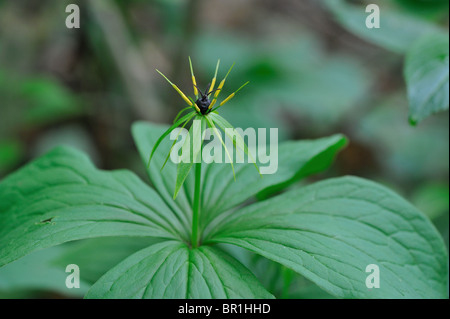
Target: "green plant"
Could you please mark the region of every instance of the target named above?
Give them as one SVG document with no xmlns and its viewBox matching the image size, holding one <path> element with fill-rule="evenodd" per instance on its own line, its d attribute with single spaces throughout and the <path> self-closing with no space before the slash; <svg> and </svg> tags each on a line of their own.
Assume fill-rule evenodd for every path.
<svg viewBox="0 0 450 319">
<path fill-rule="evenodd" d="M 410 109 L 409 119 L 411 124 L 415 125 L 432 114 L 449 109 L 449 39 L 448 28 L 446 30 L 435 23 L 422 19 L 417 16 L 396 10 L 390 10 L 388 3 L 382 4 L 381 22 L 382 27 L 378 29 L 363 28 L 367 15 L 362 7 L 351 4 L 344 0 L 323 0 L 324 4 L 335 16 L 338 21 L 350 31 L 364 39 L 393 52 L 406 56 L 404 71 L 404 75 L 407 86 Z M 427 2 L 419 1 L 410 1 L 396 0 L 401 4 L 421 14 L 424 13 L 424 8 L 448 14 L 448 1 Z"/>
<path fill-rule="evenodd" d="M 229 244 L 244 248 L 287 267 L 286 282 L 291 280 L 290 270 L 299 273 L 336 297 L 348 298 L 447 298 L 447 252 L 442 239 L 430 221 L 419 211 L 403 199 L 381 185 L 355 177 L 344 177 L 321 181 L 305 187 L 296 186 L 298 181 L 328 169 L 335 156 L 347 143 L 346 137 L 339 135 L 308 141 L 285 142 L 279 146 L 279 171 L 275 174 L 261 177 L 251 164 L 234 164 L 235 180 L 224 164 L 196 165 L 194 176 L 188 173 L 194 164 L 176 165 L 166 159 L 174 144 L 164 137 L 174 128 L 197 116 L 203 122 L 202 129 L 208 124 L 214 128 L 194 102 L 183 95 L 187 103 L 196 110 L 170 128 L 141 122 L 133 125 L 132 132 L 142 159 L 146 163 L 148 176 L 154 188 L 150 187 L 128 170 L 110 172 L 97 170 L 84 154 L 67 147 L 58 148 L 7 177 L 0 184 L 0 267 L 32 252 L 73 240 L 98 237 L 137 237 L 161 239 L 127 258 L 109 271 L 86 293 L 86 298 L 269 298 L 273 297 L 247 268 L 217 244 Z M 380 266 L 381 288 L 369 290 L 366 285 L 366 267 L 372 264 Z"/>
</svg>

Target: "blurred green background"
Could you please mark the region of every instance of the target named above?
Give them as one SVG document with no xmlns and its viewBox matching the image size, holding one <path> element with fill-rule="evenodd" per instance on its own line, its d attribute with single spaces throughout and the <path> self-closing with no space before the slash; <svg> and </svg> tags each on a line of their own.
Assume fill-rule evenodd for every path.
<svg viewBox="0 0 450 319">
<path fill-rule="evenodd" d="M 384 13 L 398 22 L 373 40 L 366 29 L 359 32 L 339 23 L 337 17 L 350 19 L 352 11 L 338 12 L 324 0 L 71 0 L 0 0 L 0 179 L 59 144 L 68 144 L 87 152 L 98 167 L 105 169 L 128 168 L 145 178 L 144 167 L 140 161 L 130 133 L 131 124 L 138 119 L 167 124 L 184 105 L 182 100 L 155 70 L 161 70 L 186 93 L 191 91 L 188 56 L 192 57 L 199 85 L 204 88 L 212 78 L 217 59 L 223 60 L 220 78 L 234 61 L 236 65 L 225 89 L 230 93 L 248 80 L 252 83 L 221 111 L 235 127 L 279 127 L 280 139 L 311 139 L 338 133 L 345 133 L 352 143 L 338 157 L 332 169 L 318 178 L 351 174 L 371 179 L 389 186 L 413 203 L 431 218 L 448 244 L 449 212 L 449 112 L 437 114 L 413 127 L 408 124 L 408 104 L 403 71 L 404 57 L 397 46 L 397 38 L 405 40 L 428 28 L 440 28 L 448 31 L 448 1 L 402 0 L 377 1 Z M 0 271 L 0 297 L 56 297 L 81 296 L 85 290 L 68 293 L 60 282 L 53 285 L 46 278 L 64 278 L 64 268 L 59 267 L 67 258 L 91 265 L 99 260 L 92 247 L 113 251 L 100 261 L 111 267 L 131 251 L 144 247 L 146 243 L 120 241 L 121 249 L 117 249 L 117 241 L 105 239 L 66 245 L 34 254 Z M 304 298 L 327 297 L 312 285 L 285 269 L 239 251 L 234 251 L 279 297 Z M 81 11 L 81 29 L 67 29 L 65 7 L 71 3 L 79 4 Z M 86 271 L 87 281 L 94 281 L 105 271 L 100 267 Z M 363 5 L 372 1 L 350 1 L 366 15 Z M 26 271 L 27 264 L 40 264 L 38 270 Z M 24 272 L 36 280 L 24 278 Z"/>
</svg>

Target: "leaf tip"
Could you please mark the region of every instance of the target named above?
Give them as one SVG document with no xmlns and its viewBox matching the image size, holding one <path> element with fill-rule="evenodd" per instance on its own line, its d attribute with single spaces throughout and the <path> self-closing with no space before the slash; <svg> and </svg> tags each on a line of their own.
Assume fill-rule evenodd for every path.
<svg viewBox="0 0 450 319">
<path fill-rule="evenodd" d="M 409 123 L 411 126 L 416 127 L 418 125 L 419 121 L 412 116 L 410 116 L 409 119 Z"/>
</svg>

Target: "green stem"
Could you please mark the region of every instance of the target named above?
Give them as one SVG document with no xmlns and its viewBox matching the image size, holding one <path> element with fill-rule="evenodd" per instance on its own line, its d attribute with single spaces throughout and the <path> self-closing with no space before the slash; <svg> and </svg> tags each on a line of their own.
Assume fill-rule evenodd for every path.
<svg viewBox="0 0 450 319">
<path fill-rule="evenodd" d="M 198 234 L 199 218 L 201 206 L 201 181 L 202 173 L 201 175 L 202 167 L 201 160 L 200 163 L 195 163 L 195 184 L 194 195 L 193 210 L 192 229 L 192 233 L 191 242 L 192 248 L 196 248 L 198 245 Z"/>
</svg>

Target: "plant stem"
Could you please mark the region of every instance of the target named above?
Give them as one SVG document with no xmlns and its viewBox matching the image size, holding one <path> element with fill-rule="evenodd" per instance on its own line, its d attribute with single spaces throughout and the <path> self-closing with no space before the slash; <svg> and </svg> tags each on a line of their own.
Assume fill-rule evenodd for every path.
<svg viewBox="0 0 450 319">
<path fill-rule="evenodd" d="M 201 183 L 202 173 L 201 175 L 202 167 L 201 160 L 200 163 L 195 163 L 195 184 L 194 195 L 193 210 L 192 227 L 192 231 L 191 244 L 192 248 L 196 248 L 198 245 L 198 234 L 199 218 L 201 206 Z"/>
</svg>

